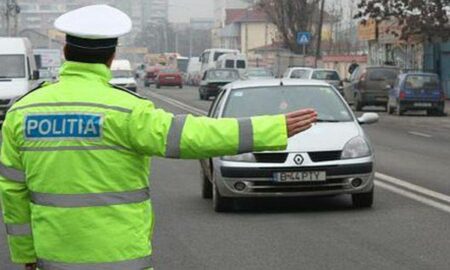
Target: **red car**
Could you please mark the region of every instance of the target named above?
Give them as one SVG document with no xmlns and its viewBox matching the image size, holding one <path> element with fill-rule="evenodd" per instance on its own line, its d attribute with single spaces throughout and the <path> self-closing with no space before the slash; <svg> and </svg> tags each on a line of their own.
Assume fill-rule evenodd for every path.
<svg viewBox="0 0 450 270">
<path fill-rule="evenodd" d="M 165 68 L 161 69 L 156 78 L 156 86 L 158 89 L 162 86 L 179 86 L 179 88 L 183 88 L 183 81 L 181 72 L 174 68 Z"/>
</svg>

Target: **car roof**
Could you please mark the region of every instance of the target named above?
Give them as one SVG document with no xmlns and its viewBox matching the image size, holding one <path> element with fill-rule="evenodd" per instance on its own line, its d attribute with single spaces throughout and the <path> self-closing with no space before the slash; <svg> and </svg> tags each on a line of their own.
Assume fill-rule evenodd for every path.
<svg viewBox="0 0 450 270">
<path fill-rule="evenodd" d="M 399 67 L 394 66 L 380 65 L 378 66 L 367 66 L 366 69 L 373 69 L 378 68 L 393 69 L 397 69 L 398 71 Z"/>
<path fill-rule="evenodd" d="M 438 74 L 430 72 L 422 72 L 418 71 L 415 71 L 411 72 L 405 72 L 400 75 L 406 76 L 409 75 L 415 75 L 432 76 L 438 76 Z"/>
<path fill-rule="evenodd" d="M 305 67 L 291 67 L 288 69 L 295 70 L 312 70 L 315 68 Z"/>
<path fill-rule="evenodd" d="M 321 68 L 317 68 L 313 70 L 316 71 L 327 71 L 338 72 L 334 69 L 329 69 Z"/>
<path fill-rule="evenodd" d="M 330 84 L 322 81 L 317 80 L 295 79 L 266 79 L 264 80 L 248 80 L 236 81 L 230 84 L 230 89 L 254 88 L 257 87 L 266 87 L 287 86 L 326 86 L 330 87 Z"/>
<path fill-rule="evenodd" d="M 210 71 L 233 71 L 240 72 L 236 69 L 232 68 L 214 68 L 206 70 L 209 72 Z"/>
</svg>

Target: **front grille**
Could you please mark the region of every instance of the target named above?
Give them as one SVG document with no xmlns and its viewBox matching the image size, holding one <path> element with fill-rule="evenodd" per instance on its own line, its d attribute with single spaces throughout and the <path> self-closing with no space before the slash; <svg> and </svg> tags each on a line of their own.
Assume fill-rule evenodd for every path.
<svg viewBox="0 0 450 270">
<path fill-rule="evenodd" d="M 288 156 L 288 154 L 286 153 L 257 153 L 255 154 L 254 154 L 256 161 L 260 163 L 284 163 L 286 160 Z"/>
<path fill-rule="evenodd" d="M 11 102 L 10 101 L 9 99 L 0 99 L 0 105 L 7 105 Z"/>
<path fill-rule="evenodd" d="M 253 182 L 249 189 L 253 191 L 258 193 L 287 192 L 306 192 L 325 191 L 340 190 L 345 189 L 348 185 L 347 181 L 344 177 L 339 179 L 330 179 L 324 182 L 307 182 L 287 183 L 283 183 L 272 181 L 263 181 Z"/>
<path fill-rule="evenodd" d="M 308 152 L 308 154 L 313 162 L 322 162 L 329 161 L 340 160 L 341 158 L 342 151 L 324 151 L 322 152 Z"/>
</svg>

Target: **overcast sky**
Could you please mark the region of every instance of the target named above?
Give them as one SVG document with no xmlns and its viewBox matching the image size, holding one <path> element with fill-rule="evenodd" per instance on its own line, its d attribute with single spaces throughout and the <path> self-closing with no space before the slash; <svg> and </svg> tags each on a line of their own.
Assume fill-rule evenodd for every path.
<svg viewBox="0 0 450 270">
<path fill-rule="evenodd" d="M 213 0 L 169 0 L 169 20 L 172 22 L 189 22 L 190 18 L 213 18 Z"/>
</svg>

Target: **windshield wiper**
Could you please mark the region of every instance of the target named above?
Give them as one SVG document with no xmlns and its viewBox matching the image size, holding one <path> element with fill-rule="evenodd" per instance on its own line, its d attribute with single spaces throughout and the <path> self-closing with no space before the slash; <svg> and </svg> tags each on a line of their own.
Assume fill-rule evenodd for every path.
<svg viewBox="0 0 450 270">
<path fill-rule="evenodd" d="M 330 119 L 317 119 L 316 122 L 323 123 L 337 123 L 342 121 Z"/>
</svg>

